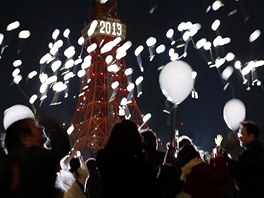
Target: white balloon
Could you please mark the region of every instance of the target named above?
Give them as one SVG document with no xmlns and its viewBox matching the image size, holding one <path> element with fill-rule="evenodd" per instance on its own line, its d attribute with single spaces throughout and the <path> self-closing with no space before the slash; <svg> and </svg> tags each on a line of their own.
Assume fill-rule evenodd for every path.
<svg viewBox="0 0 264 198">
<path fill-rule="evenodd" d="M 175 104 L 179 104 L 187 98 L 187 97 L 190 93 L 192 89 L 194 84 L 194 80 L 192 76 L 193 71 L 190 65 L 185 62 L 180 60 L 175 60 L 177 61 L 170 62 L 166 65 L 165 66 L 160 73 L 159 78 L 160 87 L 162 91 L 162 92 L 167 98 L 167 99 Z"/>
<path fill-rule="evenodd" d="M 223 110 L 223 116 L 226 123 L 229 128 L 234 131 L 238 129 L 240 125 L 240 122 L 244 121 L 246 114 L 246 109 L 244 104 L 241 100 L 237 99 L 232 99 L 227 102 L 226 103 Z"/>
</svg>

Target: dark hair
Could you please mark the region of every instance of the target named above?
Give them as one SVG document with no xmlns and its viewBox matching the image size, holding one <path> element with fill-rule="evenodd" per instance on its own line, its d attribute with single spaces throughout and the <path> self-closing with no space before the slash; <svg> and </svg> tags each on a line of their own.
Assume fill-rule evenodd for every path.
<svg viewBox="0 0 264 198">
<path fill-rule="evenodd" d="M 8 151 L 12 150 L 22 146 L 22 144 L 20 138 L 21 136 L 25 135 L 32 134 L 31 130 L 27 123 L 25 121 L 29 119 L 24 119 L 15 122 L 7 128 L 6 132 L 5 141 L 5 145 Z"/>
<path fill-rule="evenodd" d="M 109 139 L 106 144 L 105 149 L 110 155 L 119 156 L 131 156 L 140 155 L 142 151 L 142 141 L 137 126 L 133 121 L 128 120 L 124 120 L 120 122 L 116 124 L 115 124 L 111 132 Z"/>
<path fill-rule="evenodd" d="M 153 131 L 149 130 L 148 130 L 141 132 L 141 134 L 143 142 L 143 146 L 146 148 L 156 149 L 157 145 L 157 140 L 156 135 Z"/>
<path fill-rule="evenodd" d="M 180 137 L 179 140 L 179 148 L 181 148 L 186 145 L 191 144 L 192 144 L 192 140 L 187 136 L 184 135 Z"/>
<path fill-rule="evenodd" d="M 77 173 L 77 169 L 80 168 L 81 165 L 80 162 L 79 158 L 72 158 L 69 163 L 70 165 L 70 172 L 75 173 Z"/>
<path fill-rule="evenodd" d="M 243 121 L 242 123 L 241 121 L 241 126 L 246 128 L 247 130 L 247 132 L 249 135 L 252 134 L 256 137 L 254 138 L 258 138 L 260 133 L 258 128 L 256 124 L 257 123 L 255 123 L 251 121 Z"/>
<path fill-rule="evenodd" d="M 199 153 L 193 145 L 189 144 L 185 145 L 181 148 L 179 152 L 178 151 L 177 159 L 181 167 L 182 167 L 186 164 L 191 160 L 199 156 Z"/>
</svg>

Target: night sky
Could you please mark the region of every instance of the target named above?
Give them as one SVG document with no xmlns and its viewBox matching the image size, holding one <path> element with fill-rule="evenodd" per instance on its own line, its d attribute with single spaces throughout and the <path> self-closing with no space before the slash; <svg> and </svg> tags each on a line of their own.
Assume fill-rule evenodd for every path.
<svg viewBox="0 0 264 198">
<path fill-rule="evenodd" d="M 262 86 L 250 86 L 250 90 L 247 90 L 248 84 L 244 84 L 241 75 L 236 69 L 228 80 L 229 86 L 224 90 L 225 83 L 220 74 L 227 66 L 234 66 L 234 62 L 239 59 L 244 67 L 249 61 L 264 60 L 264 46 L 263 35 L 264 27 L 263 16 L 264 4 L 263 0 L 224 0 L 220 9 L 215 11 L 211 9 L 207 13 L 207 8 L 214 3 L 214 0 L 187 0 L 183 1 L 171 0 L 118 0 L 118 13 L 122 21 L 127 27 L 126 41 L 132 41 L 132 45 L 126 56 L 126 66 L 134 69 L 133 78 L 134 80 L 141 75 L 145 78 L 142 84 L 143 95 L 136 99 L 142 114 L 151 113 L 152 117 L 147 124 L 158 134 L 164 144 L 168 141 L 175 121 L 175 127 L 180 129 L 180 134 L 189 135 L 201 149 L 211 150 L 214 145 L 214 137 L 219 133 L 226 135 L 229 131 L 223 117 L 223 109 L 226 102 L 233 98 L 239 99 L 246 105 L 246 119 L 254 121 L 264 130 L 264 90 Z M 71 45 L 76 46 L 76 54 L 80 53 L 81 49 L 77 42 L 85 23 L 88 19 L 91 9 L 91 0 L 37 0 L 33 1 L 29 0 L 20 1 L 16 0 L 1 0 L 0 7 L 0 33 L 4 34 L 8 47 L 4 49 L 1 59 L 0 72 L 0 113 L 8 107 L 16 103 L 20 103 L 30 106 L 27 98 L 38 91 L 40 84 L 37 80 L 26 80 L 27 74 L 33 70 L 40 71 L 39 59 L 49 51 L 48 45 L 52 40 L 51 34 L 56 28 L 62 32 L 67 28 L 71 29 L 70 38 Z M 194 87 L 200 97 L 196 100 L 189 95 L 178 107 L 176 111 L 176 119 L 167 114 L 163 113 L 166 99 L 160 90 L 159 81 L 159 67 L 166 65 L 170 60 L 168 53 L 169 49 L 173 47 L 180 56 L 185 48 L 176 48 L 170 45 L 171 41 L 166 37 L 166 32 L 170 29 L 174 29 L 174 40 L 182 39 L 182 33 L 177 30 L 179 23 L 188 21 L 201 24 L 201 28 L 192 39 L 194 44 L 203 37 L 212 42 L 217 35 L 231 38 L 231 43 L 221 47 L 214 51 L 215 58 L 231 51 L 236 55 L 234 61 L 227 62 L 218 69 L 209 67 L 207 63 L 210 59 L 208 51 L 195 49 L 191 40 L 188 44 L 187 56 L 181 59 L 189 64 L 197 73 Z M 69 98 L 61 100 L 62 104 L 55 106 L 50 106 L 52 95 L 40 105 L 38 101 L 35 105 L 38 111 L 52 116 L 62 122 L 69 123 L 75 109 L 76 97 L 79 90 L 79 78 L 75 77 L 71 82 L 69 88 Z M 167 47 L 164 53 L 155 55 L 153 61 L 149 61 L 149 54 L 146 40 L 151 36 L 157 39 L 156 47 L 162 43 Z M 11 63 L 18 58 L 24 63 L 19 67 L 23 78 L 19 86 L 12 83 L 12 73 L 14 69 Z M 139 45 L 143 45 L 144 49 L 141 55 L 144 69 L 143 74 L 140 70 L 134 52 Z M 24 41 L 17 39 L 18 32 L 25 29 L 31 31 L 31 36 Z M 7 25 L 15 21 L 20 21 L 20 28 L 11 32 L 5 31 Z M 255 42 L 249 43 L 249 37 L 257 28 L 262 33 Z M 257 68 L 254 74 L 258 75 L 259 81 L 263 83 L 264 70 L 263 66 Z M 217 19 L 222 23 L 216 32 L 211 29 L 211 24 Z M 1 131 L 4 129 L 1 122 Z M 172 103 L 167 104 L 170 108 Z"/>
</svg>

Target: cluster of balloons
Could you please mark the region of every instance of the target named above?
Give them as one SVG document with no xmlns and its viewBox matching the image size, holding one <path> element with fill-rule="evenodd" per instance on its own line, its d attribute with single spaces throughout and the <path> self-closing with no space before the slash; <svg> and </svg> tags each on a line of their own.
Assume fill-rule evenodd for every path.
<svg viewBox="0 0 264 198">
<path fill-rule="evenodd" d="M 194 85 L 194 79 L 192 76 L 193 71 L 190 65 L 185 62 L 180 60 L 176 60 L 168 63 L 164 67 L 160 73 L 159 78 L 159 82 L 162 93 L 166 96 L 167 99 L 176 105 L 178 105 L 188 97 L 192 90 Z M 238 129 L 240 125 L 240 122 L 244 121 L 246 114 L 246 109 L 244 104 L 241 100 L 237 99 L 232 99 L 227 101 L 224 107 L 223 112 L 223 116 L 226 123 L 229 128 L 234 131 Z"/>
</svg>

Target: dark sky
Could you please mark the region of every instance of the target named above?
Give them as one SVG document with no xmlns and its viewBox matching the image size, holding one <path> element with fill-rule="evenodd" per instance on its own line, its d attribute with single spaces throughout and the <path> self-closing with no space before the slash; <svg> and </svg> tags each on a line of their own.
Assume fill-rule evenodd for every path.
<svg viewBox="0 0 264 198">
<path fill-rule="evenodd" d="M 200 23 L 202 27 L 192 39 L 195 43 L 203 37 L 212 42 L 217 35 L 231 38 L 231 43 L 218 49 L 217 54 L 232 52 L 236 55 L 236 60 L 240 60 L 244 64 L 252 60 L 264 60 L 263 34 L 253 43 L 249 43 L 249 35 L 258 28 L 263 33 L 264 29 L 263 16 L 264 4 L 263 0 L 226 0 L 221 2 L 225 5 L 217 11 L 210 10 L 207 14 L 206 9 L 215 1 L 211 0 L 187 0 L 183 1 L 175 0 L 118 0 L 118 12 L 122 22 L 127 26 L 127 40 L 131 40 L 133 44 L 126 57 L 126 66 L 134 69 L 133 79 L 141 75 L 145 78 L 142 85 L 143 92 L 142 96 L 136 99 L 143 114 L 151 113 L 152 117 L 148 124 L 158 135 L 165 144 L 169 139 L 173 123 L 168 124 L 168 120 L 172 121 L 172 118 L 168 119 L 168 115 L 162 112 L 166 98 L 161 92 L 159 85 L 159 67 L 170 62 L 168 51 L 171 47 L 169 39 L 165 35 L 170 28 L 174 30 L 174 40 L 180 39 L 182 35 L 176 28 L 182 22 Z M 32 70 L 39 70 L 39 59 L 48 52 L 48 43 L 52 41 L 51 34 L 57 28 L 62 32 L 67 28 L 71 29 L 70 40 L 72 45 L 76 46 L 76 51 L 80 51 L 77 40 L 84 25 L 90 13 L 91 0 L 37 0 L 33 1 L 29 0 L 1 0 L 0 7 L 0 33 L 4 33 L 6 40 L 10 39 L 9 45 L 2 55 L 0 69 L 0 113 L 12 104 L 19 103 L 29 105 L 28 100 L 22 91 L 28 96 L 38 92 L 40 84 L 30 81 L 26 82 L 25 77 L 20 83 L 20 88 L 16 85 L 12 85 L 12 73 L 13 69 L 12 62 L 19 57 L 24 63 L 19 67 L 24 77 Z M 214 145 L 214 137 L 219 133 L 225 134 L 229 131 L 223 118 L 223 108 L 226 102 L 234 97 L 240 99 L 246 105 L 246 119 L 253 120 L 263 128 L 264 122 L 263 110 L 264 106 L 264 94 L 262 86 L 251 86 L 251 90 L 247 91 L 247 86 L 243 85 L 241 75 L 235 70 L 229 80 L 230 86 L 224 91 L 224 83 L 219 73 L 227 64 L 223 65 L 219 70 L 215 68 L 209 68 L 207 64 L 208 52 L 195 50 L 191 41 L 187 50 L 188 56 L 180 60 L 186 61 L 198 74 L 194 86 L 199 95 L 197 101 L 190 96 L 179 105 L 176 112 L 175 126 L 181 129 L 181 134 L 189 135 L 197 145 L 204 149 L 211 149 Z M 63 100 L 63 104 L 56 106 L 49 106 L 50 100 L 45 100 L 41 106 L 36 105 L 37 110 L 51 114 L 64 122 L 69 122 L 75 109 L 75 101 L 72 97 L 77 94 L 79 89 L 79 82 L 76 78 L 71 82 L 68 99 Z M 149 61 L 149 53 L 145 42 L 151 36 L 157 38 L 157 45 L 164 44 L 167 51 L 154 57 L 153 61 Z M 142 59 L 145 72 L 140 72 L 134 52 L 139 45 L 143 45 Z M 24 29 L 31 30 L 31 37 L 24 42 L 17 39 L 17 32 Z M 5 33 L 6 26 L 16 20 L 20 22 L 20 28 L 12 33 Z M 221 24 L 218 32 L 214 32 L 210 27 L 214 19 L 219 19 Z M 260 67 L 256 70 L 263 85 L 264 68 Z M 227 16 L 232 10 L 238 10 L 233 15 Z M 183 48 L 175 49 L 178 53 L 182 54 Z M 151 14 L 151 8 L 155 8 Z M 228 65 L 234 65 L 233 61 Z"/>
</svg>

